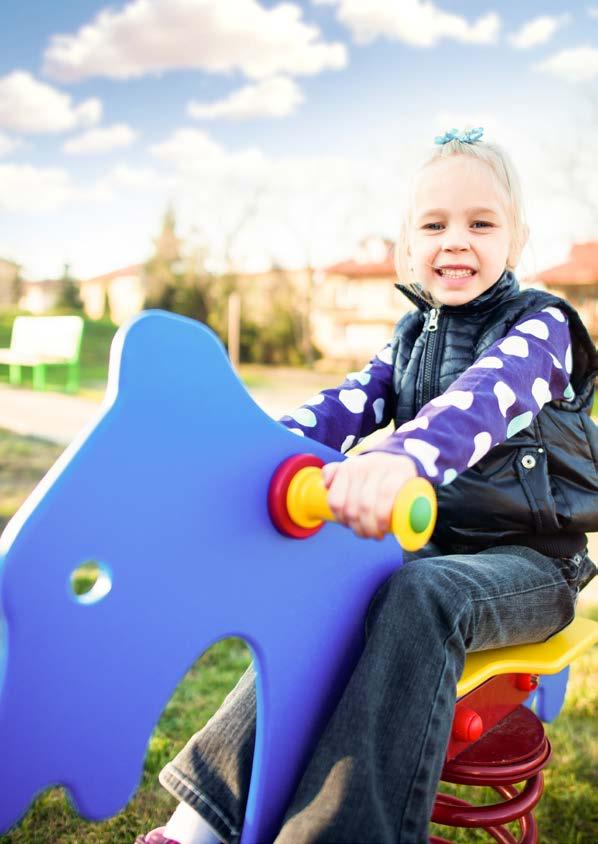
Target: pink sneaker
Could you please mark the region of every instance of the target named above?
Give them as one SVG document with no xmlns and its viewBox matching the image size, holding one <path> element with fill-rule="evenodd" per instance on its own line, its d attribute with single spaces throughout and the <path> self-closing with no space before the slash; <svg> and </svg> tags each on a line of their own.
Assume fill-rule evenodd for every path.
<svg viewBox="0 0 598 844">
<path fill-rule="evenodd" d="M 169 838 L 164 837 L 165 826 L 162 826 L 151 831 L 144 836 L 141 835 L 136 838 L 135 844 L 179 844 L 179 842 Z"/>
</svg>

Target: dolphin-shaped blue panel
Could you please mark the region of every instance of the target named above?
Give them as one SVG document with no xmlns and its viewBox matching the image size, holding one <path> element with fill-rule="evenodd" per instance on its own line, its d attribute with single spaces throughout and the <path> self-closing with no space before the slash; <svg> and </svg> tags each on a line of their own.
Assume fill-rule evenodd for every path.
<svg viewBox="0 0 598 844">
<path fill-rule="evenodd" d="M 563 707 L 567 688 L 569 673 L 569 665 L 555 675 L 542 675 L 537 688 L 524 703 L 529 708 L 534 708 L 536 714 L 542 721 L 550 723 L 555 720 Z"/>
<path fill-rule="evenodd" d="M 273 840 L 310 751 L 347 680 L 363 645 L 363 620 L 373 593 L 401 562 L 401 550 L 392 536 L 381 542 L 360 539 L 340 525 L 330 524 L 308 540 L 288 539 L 274 530 L 267 511 L 268 486 L 274 470 L 289 455 L 312 452 L 326 462 L 342 459 L 338 452 L 293 434 L 267 416 L 253 401 L 231 368 L 222 345 L 210 330 L 192 320 L 152 310 L 139 315 L 118 332 L 112 347 L 107 395 L 96 422 L 66 451 L 8 525 L 0 542 L 0 596 L 4 630 L 0 660 L 0 833 L 18 821 L 38 792 L 52 785 L 65 785 L 81 815 L 96 821 L 120 812 L 139 784 L 147 741 L 175 687 L 200 654 L 222 637 L 240 636 L 250 645 L 258 672 L 258 723 L 251 789 L 242 838 L 243 844 Z M 71 572 L 88 559 L 100 562 L 108 585 L 96 601 L 77 599 L 70 586 Z"/>
</svg>

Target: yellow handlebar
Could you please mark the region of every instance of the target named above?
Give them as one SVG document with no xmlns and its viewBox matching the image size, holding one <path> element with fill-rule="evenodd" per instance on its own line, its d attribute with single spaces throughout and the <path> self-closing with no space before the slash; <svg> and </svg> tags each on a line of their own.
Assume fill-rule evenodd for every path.
<svg viewBox="0 0 598 844">
<path fill-rule="evenodd" d="M 392 512 L 390 530 L 405 551 L 415 551 L 424 546 L 430 538 L 435 526 L 437 511 L 437 502 L 433 487 L 425 478 L 415 478 L 404 485 L 395 499 Z M 321 468 L 312 465 L 298 470 L 290 482 L 286 499 L 287 511 L 292 521 L 301 528 L 316 528 L 324 521 L 337 521 L 328 505 L 327 490 L 323 481 Z"/>
</svg>

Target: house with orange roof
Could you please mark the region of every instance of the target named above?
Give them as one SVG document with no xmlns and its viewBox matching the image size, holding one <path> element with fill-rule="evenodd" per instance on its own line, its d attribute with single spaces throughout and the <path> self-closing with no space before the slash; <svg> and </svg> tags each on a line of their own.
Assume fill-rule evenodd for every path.
<svg viewBox="0 0 598 844">
<path fill-rule="evenodd" d="M 51 310 L 56 307 L 62 295 L 64 288 L 64 281 L 61 279 L 38 279 L 34 280 L 26 279 L 21 279 L 20 284 L 20 289 L 19 308 L 32 314 L 37 315 L 43 314 Z"/>
<path fill-rule="evenodd" d="M 147 285 L 143 264 L 133 264 L 79 282 L 79 291 L 85 313 L 92 319 L 98 319 L 103 316 L 108 305 L 111 318 L 116 324 L 120 324 L 137 313 L 142 309 L 146 297 Z"/>
<path fill-rule="evenodd" d="M 323 354 L 323 366 L 355 367 L 363 365 L 392 335 L 394 324 L 413 306 L 394 287 L 396 280 L 392 242 L 379 237 L 369 237 L 361 242 L 354 256 L 324 269 L 317 274 L 314 291 L 311 319 L 313 341 Z"/>
<path fill-rule="evenodd" d="M 5 259 L 0 257 L 0 307 L 7 307 L 14 306 L 16 299 L 17 284 L 19 273 L 19 265 L 11 260 Z"/>
<path fill-rule="evenodd" d="M 533 280 L 536 285 L 541 284 L 549 291 L 566 299 L 577 309 L 583 321 L 594 340 L 598 341 L 598 240 L 585 243 L 575 244 L 571 248 L 568 260 L 564 263 L 545 270 L 537 274 Z"/>
</svg>

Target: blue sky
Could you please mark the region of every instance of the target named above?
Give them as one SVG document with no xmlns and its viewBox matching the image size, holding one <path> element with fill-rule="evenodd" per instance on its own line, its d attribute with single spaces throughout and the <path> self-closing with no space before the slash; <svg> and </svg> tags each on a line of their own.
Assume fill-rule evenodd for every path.
<svg viewBox="0 0 598 844">
<path fill-rule="evenodd" d="M 345 256 L 358 238 L 370 232 L 393 236 L 411 167 L 439 133 L 452 126 L 484 126 L 487 138 L 506 145 L 521 172 L 533 240 L 521 274 L 564 259 L 572 241 L 598 236 L 598 184 L 591 150 L 598 147 L 598 4 L 531 0 L 525 4 L 406 0 L 132 0 L 105 5 L 94 0 L 42 0 L 35 5 L 3 0 L 0 50 L 0 255 L 22 263 L 26 277 L 52 277 L 68 261 L 77 275 L 87 277 L 147 258 L 167 202 L 173 202 L 182 236 L 216 258 L 226 253 L 238 266 L 256 267 L 272 260 L 298 265 L 307 257 L 322 263 Z"/>
</svg>

